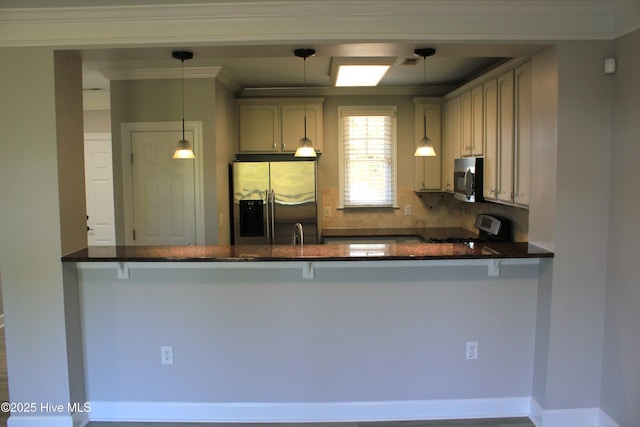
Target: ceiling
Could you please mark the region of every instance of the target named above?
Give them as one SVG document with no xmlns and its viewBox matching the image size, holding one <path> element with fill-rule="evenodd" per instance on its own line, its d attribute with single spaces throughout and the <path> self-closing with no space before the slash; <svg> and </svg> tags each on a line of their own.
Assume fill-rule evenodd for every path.
<svg viewBox="0 0 640 427">
<path fill-rule="evenodd" d="M 2 0 L 0 7 L 0 47 L 51 46 L 61 50 L 73 50 L 82 58 L 84 71 L 83 84 L 85 89 L 109 90 L 109 81 L 104 75 L 124 79 L 125 70 L 142 71 L 137 78 L 161 75 L 165 78 L 180 78 L 180 63 L 171 57 L 172 50 L 191 50 L 196 58 L 185 63 L 185 77 L 194 77 L 198 70 L 217 69 L 222 80 L 241 96 L 248 96 L 250 89 L 265 88 L 330 88 L 329 72 L 333 57 L 392 57 L 395 64 L 376 90 L 406 88 L 405 92 L 424 96 L 445 94 L 507 58 L 528 57 L 559 40 L 610 40 L 640 28 L 640 2 L 636 0 L 430 0 L 323 0 L 190 0 L 184 3 L 173 0 L 95 0 L 89 3 L 84 0 Z M 420 60 L 412 65 L 402 65 L 405 58 L 412 58 L 414 48 L 433 47 L 438 51 L 424 63 Z M 316 48 L 317 55 L 306 60 L 306 84 L 303 78 L 303 60 L 292 55 L 295 48 Z"/>
<path fill-rule="evenodd" d="M 240 92 L 261 88 L 302 88 L 327 88 L 331 86 L 329 74 L 332 58 L 379 57 L 392 57 L 394 65 L 378 86 L 387 88 L 414 87 L 429 87 L 432 96 L 441 96 L 509 58 L 530 56 L 545 46 L 540 44 L 513 44 L 413 43 L 342 43 L 320 44 L 307 43 L 303 45 L 199 46 L 189 46 L 177 48 L 155 48 L 86 49 L 77 51 L 83 61 L 83 86 L 85 90 L 109 90 L 109 81 L 106 76 L 122 75 L 124 70 L 180 70 L 180 61 L 172 58 L 172 50 L 188 50 L 194 52 L 194 59 L 185 61 L 185 76 L 190 69 L 220 67 Z M 316 55 L 306 60 L 306 83 L 304 61 L 293 53 L 295 48 L 315 48 Z M 426 63 L 412 52 L 419 47 L 434 47 L 437 54 L 427 58 Z M 403 64 L 408 59 L 412 65 Z"/>
</svg>

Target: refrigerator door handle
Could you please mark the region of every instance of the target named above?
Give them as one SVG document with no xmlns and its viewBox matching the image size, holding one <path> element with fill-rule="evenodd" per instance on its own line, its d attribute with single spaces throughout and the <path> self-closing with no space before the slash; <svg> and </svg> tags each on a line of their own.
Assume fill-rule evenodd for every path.
<svg viewBox="0 0 640 427">
<path fill-rule="evenodd" d="M 266 189 L 265 193 L 266 213 L 265 223 L 266 221 L 266 243 L 269 244 L 271 243 L 270 216 L 270 207 L 269 209 L 270 203 L 269 199 L 270 195 L 270 191 Z"/>
<path fill-rule="evenodd" d="M 271 239 L 270 244 L 273 244 L 275 239 L 275 191 L 271 189 L 271 222 L 270 226 L 271 230 Z"/>
</svg>

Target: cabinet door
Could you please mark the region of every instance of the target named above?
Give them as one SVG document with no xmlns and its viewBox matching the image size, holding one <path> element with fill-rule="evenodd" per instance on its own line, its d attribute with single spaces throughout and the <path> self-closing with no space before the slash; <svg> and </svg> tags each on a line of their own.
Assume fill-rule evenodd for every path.
<svg viewBox="0 0 640 427">
<path fill-rule="evenodd" d="M 461 111 L 460 126 L 460 152 L 462 156 L 472 156 L 472 111 L 471 92 L 466 92 L 460 96 L 460 107 Z"/>
<path fill-rule="evenodd" d="M 497 79 L 493 79 L 484 83 L 483 87 L 484 121 L 484 140 L 485 144 L 484 161 L 484 189 L 483 187 L 484 198 L 488 200 L 496 200 L 497 196 L 498 180 L 498 109 L 497 86 Z"/>
<path fill-rule="evenodd" d="M 437 157 L 415 157 L 415 163 L 414 186 L 415 191 L 440 191 L 442 188 L 442 171 L 443 153 L 441 139 L 441 108 L 440 104 L 425 104 L 417 103 L 415 107 L 415 120 L 416 126 L 415 139 L 416 143 L 424 137 L 424 118 L 426 114 L 426 132 L 431 141 L 436 152 Z"/>
<path fill-rule="evenodd" d="M 515 73 L 515 95 L 516 99 L 515 108 L 515 143 L 514 164 L 515 168 L 514 183 L 514 202 L 520 206 L 528 206 L 530 201 L 530 175 L 531 171 L 530 162 L 531 132 L 531 66 L 529 62 L 516 68 Z"/>
<path fill-rule="evenodd" d="M 261 152 L 278 151 L 280 143 L 280 109 L 278 105 L 274 104 L 239 105 L 239 150 L 242 152 Z"/>
<path fill-rule="evenodd" d="M 483 156 L 483 109 L 483 86 L 477 86 L 470 92 L 471 100 L 471 156 Z"/>
<path fill-rule="evenodd" d="M 498 190 L 497 197 L 499 201 L 510 203 L 513 201 L 514 149 L 514 72 L 511 70 L 499 76 L 497 84 L 498 102 Z"/>
<path fill-rule="evenodd" d="M 304 103 L 294 104 L 284 103 L 281 108 L 282 120 L 282 137 L 280 150 L 286 152 L 294 152 L 298 147 L 300 139 L 304 137 L 304 129 L 305 107 Z M 312 103 L 306 104 L 306 131 L 307 137 L 311 140 L 316 151 L 322 151 L 322 104 Z"/>
<path fill-rule="evenodd" d="M 458 96 L 445 104 L 445 135 L 443 151 L 442 168 L 443 172 L 442 181 L 442 189 L 447 192 L 453 192 L 453 171 L 454 159 L 460 157 L 461 116 L 460 99 Z"/>
</svg>

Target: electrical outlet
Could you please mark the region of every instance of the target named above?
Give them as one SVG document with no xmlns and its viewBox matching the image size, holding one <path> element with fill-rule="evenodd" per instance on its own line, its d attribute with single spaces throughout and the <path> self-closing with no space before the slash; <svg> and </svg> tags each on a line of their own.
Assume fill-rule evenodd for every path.
<svg viewBox="0 0 640 427">
<path fill-rule="evenodd" d="M 164 364 L 172 365 L 173 363 L 173 347 L 171 346 L 161 346 L 161 363 Z"/>
<path fill-rule="evenodd" d="M 224 215 L 223 213 L 219 213 L 219 226 L 221 229 L 224 225 Z"/>
<path fill-rule="evenodd" d="M 474 360 L 478 359 L 478 342 L 476 341 L 470 341 L 466 343 L 466 359 L 469 360 Z"/>
<path fill-rule="evenodd" d="M 331 217 L 331 207 L 324 207 L 324 217 Z"/>
<path fill-rule="evenodd" d="M 405 205 L 404 208 L 404 215 L 407 216 L 411 216 L 412 214 L 412 206 L 410 205 Z"/>
</svg>

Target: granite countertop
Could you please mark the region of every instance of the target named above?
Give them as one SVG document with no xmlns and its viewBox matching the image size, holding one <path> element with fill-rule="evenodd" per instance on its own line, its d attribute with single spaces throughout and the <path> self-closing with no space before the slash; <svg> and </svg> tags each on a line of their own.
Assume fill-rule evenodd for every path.
<svg viewBox="0 0 640 427">
<path fill-rule="evenodd" d="M 351 261 L 374 260 L 421 260 L 474 259 L 527 258 L 544 258 L 553 257 L 553 253 L 525 242 L 519 243 L 482 243 L 468 244 L 455 243 L 383 244 L 344 244 L 306 245 L 302 248 L 290 245 L 204 246 L 92 246 L 61 257 L 63 262 L 249 262 L 307 261 Z"/>
</svg>

